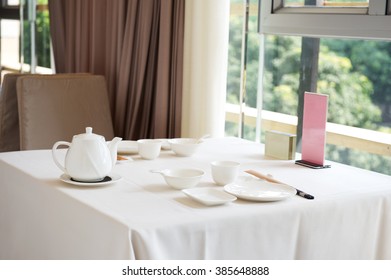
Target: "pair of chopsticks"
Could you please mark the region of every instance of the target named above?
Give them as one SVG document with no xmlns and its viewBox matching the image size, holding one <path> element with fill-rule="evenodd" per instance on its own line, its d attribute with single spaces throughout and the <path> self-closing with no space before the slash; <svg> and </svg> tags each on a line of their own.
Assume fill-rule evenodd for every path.
<svg viewBox="0 0 391 280">
<path fill-rule="evenodd" d="M 254 170 L 246 170 L 245 172 L 254 176 L 261 179 L 265 180 L 269 182 L 281 184 L 288 185 L 286 184 L 276 180 L 270 176 L 268 176 Z M 300 196 L 307 199 L 314 199 L 314 196 L 311 195 L 296 188 L 296 195 Z M 290 187 L 292 187 L 291 185 Z"/>
</svg>

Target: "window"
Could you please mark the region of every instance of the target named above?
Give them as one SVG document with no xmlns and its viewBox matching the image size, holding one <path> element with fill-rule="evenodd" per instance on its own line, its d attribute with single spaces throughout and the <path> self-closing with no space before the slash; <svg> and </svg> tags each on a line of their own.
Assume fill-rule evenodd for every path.
<svg viewBox="0 0 391 280">
<path fill-rule="evenodd" d="M 292 133 L 300 133 L 300 92 L 313 91 L 329 94 L 329 113 L 327 133 L 326 159 L 344 163 L 384 173 L 391 174 L 391 80 L 391 19 L 385 1 L 310 1 L 262 1 L 260 24 L 261 35 L 256 44 L 247 38 L 246 53 L 259 52 L 259 59 L 247 57 L 245 71 L 246 89 L 258 84 L 258 95 L 254 97 L 254 90 L 247 90 L 245 100 L 232 102 L 233 94 L 228 86 L 228 105 L 226 131 L 227 135 L 240 135 L 233 128 L 236 123 L 234 116 L 241 116 L 244 138 L 261 141 L 265 130 L 274 129 Z M 250 15 L 248 35 L 255 31 L 250 29 L 256 22 Z M 259 69 L 252 70 L 248 65 L 259 63 Z M 262 76 L 261 83 L 252 77 L 257 75 Z M 230 56 L 230 68 L 235 63 Z M 310 71 L 300 72 L 303 66 Z M 231 72 L 227 81 L 231 81 Z M 231 29 L 230 34 L 236 33 Z"/>
<path fill-rule="evenodd" d="M 369 0 L 351 0 L 347 1 L 331 0 L 325 0 L 323 1 L 316 1 L 314 4 L 318 7 L 368 7 Z M 314 6 L 307 3 L 310 1 L 300 0 L 287 0 L 283 1 L 275 1 L 276 5 L 282 5 L 285 7 L 305 7 Z"/>
<path fill-rule="evenodd" d="M 258 107 L 257 102 L 262 100 L 257 99 L 259 71 L 259 50 L 260 44 L 258 30 L 258 0 L 231 0 L 230 19 L 229 48 L 229 55 L 227 87 L 226 122 L 226 134 L 228 135 L 241 137 L 252 140 L 259 140 L 260 132 L 257 132 L 256 126 L 256 122 L 254 118 L 257 114 L 256 108 Z"/>
<path fill-rule="evenodd" d="M 260 10 L 260 19 L 261 33 L 266 34 L 293 35 L 321 37 L 340 37 L 391 40 L 391 18 L 388 14 L 387 7 L 389 8 L 391 1 L 387 0 L 372 0 L 368 2 L 368 8 L 358 7 L 338 7 L 338 6 L 327 8 L 316 5 L 319 1 L 311 0 L 306 0 L 305 3 L 315 3 L 310 6 L 308 4 L 304 7 L 288 7 L 284 6 L 285 1 L 280 0 L 276 1 L 262 1 L 262 6 Z M 354 2 L 352 1 L 336 1 L 339 2 Z"/>
<path fill-rule="evenodd" d="M 351 0 L 347 1 L 331 0 L 277 0 L 274 3 L 274 12 L 284 9 L 283 11 L 293 13 L 291 12 L 295 12 L 302 13 L 303 11 L 307 12 L 318 13 L 319 11 L 322 13 L 329 13 L 333 14 L 337 13 L 352 14 L 367 14 L 369 10 L 369 0 Z"/>
<path fill-rule="evenodd" d="M 51 66 L 50 40 L 49 27 L 48 0 L 27 0 L 23 1 L 15 0 L 5 0 L 1 2 L 0 10 L 1 18 L 0 22 L 1 24 L 1 65 L 2 75 L 9 72 L 52 73 Z"/>
<path fill-rule="evenodd" d="M 20 36 L 20 20 L 3 19 L 0 21 L 1 27 L 1 63 L 3 67 L 10 68 L 18 69 L 19 66 L 20 50 L 19 40 Z"/>
</svg>

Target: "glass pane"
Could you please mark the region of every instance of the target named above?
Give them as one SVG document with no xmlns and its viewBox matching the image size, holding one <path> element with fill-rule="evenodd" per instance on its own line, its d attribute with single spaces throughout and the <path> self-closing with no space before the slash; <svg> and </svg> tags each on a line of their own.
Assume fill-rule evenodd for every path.
<svg viewBox="0 0 391 280">
<path fill-rule="evenodd" d="M 1 64 L 6 68 L 19 69 L 19 50 L 20 22 L 19 20 L 6 20 L 2 19 L 1 22 Z"/>
<path fill-rule="evenodd" d="M 28 5 L 24 5 L 24 12 L 25 16 L 24 25 L 24 46 L 23 51 L 24 59 L 24 63 L 31 64 L 31 57 L 32 45 L 30 44 L 36 43 L 34 44 L 37 61 L 37 65 L 40 67 L 50 68 L 50 38 L 49 21 L 48 0 L 37 0 L 36 15 L 36 19 L 33 27 L 31 24 L 33 23 L 27 19 L 28 15 Z M 35 37 L 33 39 L 32 33 Z M 35 42 L 32 40 L 35 39 Z"/>
<path fill-rule="evenodd" d="M 20 0 L 7 0 L 7 5 L 10 6 L 18 6 L 20 4 Z"/>
<path fill-rule="evenodd" d="M 227 98 L 226 103 L 234 105 L 235 115 L 233 120 L 227 120 L 225 126 L 226 135 L 233 136 L 238 136 L 239 132 L 239 124 L 240 120 L 239 115 L 240 98 L 241 84 L 245 85 L 244 89 L 243 108 L 245 112 L 247 108 L 256 108 L 257 100 L 258 73 L 259 57 L 259 45 L 258 22 L 258 0 L 249 0 L 248 32 L 246 33 L 244 50 L 242 48 L 245 1 L 241 0 L 231 0 L 230 30 L 229 37 L 229 53 L 227 87 Z M 255 127 L 247 125 L 247 115 L 244 111 L 243 117 L 244 125 L 242 131 L 242 137 L 246 139 L 255 140 Z M 241 68 L 242 58 L 244 61 L 244 73 L 241 73 Z M 244 51 L 244 57 L 242 56 Z M 241 76 L 243 79 L 241 82 Z"/>
<path fill-rule="evenodd" d="M 241 48 L 243 31 L 244 11 L 245 6 L 243 0 L 231 0 L 230 9 L 229 45 L 229 51 L 227 81 L 227 92 L 226 103 L 238 105 L 239 107 L 241 75 Z M 232 136 L 238 136 L 240 118 L 239 115 L 233 114 L 231 120 L 227 120 L 225 124 L 225 134 Z"/>
<path fill-rule="evenodd" d="M 356 40 L 330 39 L 319 39 L 319 54 L 318 59 L 316 54 L 311 57 L 307 54 L 302 55 L 302 44 L 307 38 L 288 36 L 281 36 L 267 35 L 266 39 L 265 54 L 265 74 L 263 84 L 263 109 L 274 112 L 282 113 L 288 117 L 298 115 L 298 101 L 300 81 L 300 69 L 302 69 L 302 60 L 317 59 L 318 67 L 311 72 L 317 92 L 329 95 L 329 101 L 328 122 L 345 125 L 347 130 L 351 127 L 365 128 L 371 131 L 378 131 L 383 132 L 387 135 L 391 134 L 391 78 L 391 42 Z M 389 156 L 372 155 L 350 149 L 327 145 L 327 159 L 352 165 L 366 168 L 391 175 L 391 162 Z"/>
<path fill-rule="evenodd" d="M 284 7 L 302 7 L 309 6 L 330 7 L 368 7 L 369 3 L 369 0 L 330 0 L 326 1 L 308 0 L 285 0 L 284 3 Z"/>
</svg>

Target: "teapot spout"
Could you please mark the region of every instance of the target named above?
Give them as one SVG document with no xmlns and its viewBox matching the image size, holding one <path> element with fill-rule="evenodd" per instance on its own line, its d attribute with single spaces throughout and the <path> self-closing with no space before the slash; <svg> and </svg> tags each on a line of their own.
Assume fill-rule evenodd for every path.
<svg viewBox="0 0 391 280">
<path fill-rule="evenodd" d="M 115 137 L 107 144 L 110 151 L 112 162 L 112 166 L 114 167 L 116 163 L 117 159 L 117 151 L 118 145 L 122 139 L 123 138 L 117 137 Z"/>
</svg>

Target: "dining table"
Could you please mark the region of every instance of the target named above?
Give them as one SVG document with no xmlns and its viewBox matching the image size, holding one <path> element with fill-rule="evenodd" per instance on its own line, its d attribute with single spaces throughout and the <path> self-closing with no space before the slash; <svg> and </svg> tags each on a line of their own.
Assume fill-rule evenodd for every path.
<svg viewBox="0 0 391 280">
<path fill-rule="evenodd" d="M 234 137 L 217 137 L 204 139 L 196 153 L 189 157 L 179 157 L 170 148 L 162 149 L 158 158 L 151 160 L 142 159 L 136 152 L 123 155 L 127 160 L 117 162 L 112 171 L 113 182 L 105 184 L 74 184 L 64 179 L 63 172 L 54 163 L 51 150 L 32 150 L 0 153 L 0 259 L 7 260 L 127 260 L 131 259 L 140 260 L 366 260 L 391 259 L 391 176 L 330 161 L 330 168 L 314 169 L 295 164 L 295 160 L 280 160 L 264 156 L 264 144 Z M 312 195 L 315 199 L 307 199 L 297 194 L 269 201 L 240 196 L 235 200 L 212 206 L 195 200 L 182 191 L 168 186 L 162 175 L 150 171 L 174 168 L 194 168 L 203 170 L 205 174 L 193 189 L 212 189 L 228 195 L 226 186 L 216 185 L 212 178 L 211 162 L 216 160 L 235 161 L 240 163 L 238 179 L 243 181 L 260 180 L 247 174 L 245 170 L 253 170 L 270 176 L 283 183 Z M 66 148 L 58 152 L 65 157 Z"/>
</svg>

